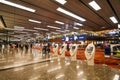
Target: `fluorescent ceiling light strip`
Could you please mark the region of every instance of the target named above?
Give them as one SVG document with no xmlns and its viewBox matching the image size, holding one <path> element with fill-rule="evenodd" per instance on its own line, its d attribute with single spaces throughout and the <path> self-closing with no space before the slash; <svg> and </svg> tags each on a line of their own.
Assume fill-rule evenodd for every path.
<svg viewBox="0 0 120 80">
<path fill-rule="evenodd" d="M 77 15 L 66 10 L 60 7 L 56 9 L 58 10 L 57 11 L 61 12 L 72 17 L 77 19 L 81 21 L 87 21 L 85 19 Z"/>
<path fill-rule="evenodd" d="M 49 26 L 46 27 L 56 29 L 62 29 L 57 27 L 51 26 L 47 25 Z"/>
<path fill-rule="evenodd" d="M 1 33 L 0 34 L 1 35 L 7 35 L 9 34 Z"/>
<path fill-rule="evenodd" d="M 28 21 L 36 23 L 41 23 L 41 22 L 36 20 L 30 19 Z"/>
<path fill-rule="evenodd" d="M 51 33 L 56 34 L 61 34 L 56 32 L 51 32 Z"/>
<path fill-rule="evenodd" d="M 101 9 L 101 8 L 95 1 L 91 1 L 89 4 L 91 7 L 97 11 Z"/>
<path fill-rule="evenodd" d="M 25 29 L 23 30 L 28 31 L 37 32 L 37 30 Z"/>
<path fill-rule="evenodd" d="M 72 27 L 75 29 L 80 29 L 77 27 Z"/>
<path fill-rule="evenodd" d="M 6 30 L 14 30 L 16 29 L 10 28 L 3 28 Z"/>
<path fill-rule="evenodd" d="M 14 26 L 14 30 L 15 29 L 23 30 L 24 28 L 25 27 L 18 26 Z"/>
<path fill-rule="evenodd" d="M 36 34 L 40 34 L 38 33 L 33 33 Z"/>
<path fill-rule="evenodd" d="M 40 28 L 35 27 L 34 29 L 40 30 L 49 31 L 48 29 Z"/>
<path fill-rule="evenodd" d="M 57 30 L 56 31 L 60 32 L 64 32 L 66 31 Z"/>
<path fill-rule="evenodd" d="M 19 37 L 24 37 L 24 35 L 12 35 L 10 36 Z"/>
<path fill-rule="evenodd" d="M 0 4 L 1 3 L 14 7 L 25 10 L 31 12 L 35 12 L 37 10 L 27 7 L 26 7 L 22 5 L 18 4 L 5 0 L 0 0 Z"/>
<path fill-rule="evenodd" d="M 27 35 L 26 33 L 27 36 L 32 35 L 28 33 Z"/>
<path fill-rule="evenodd" d="M 71 30 L 64 30 L 69 32 Z"/>
<path fill-rule="evenodd" d="M 75 21 L 75 25 L 82 26 L 84 25 L 76 22 Z"/>
<path fill-rule="evenodd" d="M 29 32 L 24 32 L 18 31 L 14 31 L 14 33 L 27 33 Z"/>
<path fill-rule="evenodd" d="M 55 21 L 55 23 L 61 24 L 64 25 L 64 23 L 59 21 Z"/>
<path fill-rule="evenodd" d="M 13 32 L 8 32 L 8 34 L 14 34 L 14 30 Z M 17 32 L 19 32 L 18 30 Z"/>
<path fill-rule="evenodd" d="M 109 18 L 111 19 L 110 20 L 114 23 L 118 23 L 117 19 L 113 16 Z"/>
<path fill-rule="evenodd" d="M 22 33 L 29 33 L 27 32 L 19 32 Z"/>
<path fill-rule="evenodd" d="M 65 0 L 54 0 L 57 2 L 63 5 L 68 1 Z"/>
<path fill-rule="evenodd" d="M 9 28 L 5 28 L 3 29 L 10 30 L 14 30 L 23 31 L 23 29 L 19 29 Z"/>
<path fill-rule="evenodd" d="M 50 33 L 45 33 L 48 35 L 50 35 Z"/>
<path fill-rule="evenodd" d="M 120 29 L 120 24 L 118 24 L 118 28 Z"/>
</svg>

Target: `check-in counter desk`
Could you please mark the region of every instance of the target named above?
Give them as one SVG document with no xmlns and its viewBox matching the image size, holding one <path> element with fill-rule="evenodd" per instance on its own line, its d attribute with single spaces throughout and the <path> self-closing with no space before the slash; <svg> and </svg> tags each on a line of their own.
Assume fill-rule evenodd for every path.
<svg viewBox="0 0 120 80">
<path fill-rule="evenodd" d="M 99 65 L 103 65 L 104 64 L 110 67 L 120 69 L 120 59 L 115 57 L 116 56 L 105 57 L 104 54 L 104 49 L 96 48 L 95 52 L 95 56 L 94 60 L 95 64 Z M 83 48 L 78 48 L 77 55 L 77 59 L 80 60 L 86 60 L 84 52 L 86 50 Z"/>
</svg>

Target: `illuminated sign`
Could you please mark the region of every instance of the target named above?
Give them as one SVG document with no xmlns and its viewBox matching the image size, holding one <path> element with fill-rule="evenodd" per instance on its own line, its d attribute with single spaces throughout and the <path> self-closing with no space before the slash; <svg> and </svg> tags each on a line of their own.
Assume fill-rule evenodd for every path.
<svg viewBox="0 0 120 80">
<path fill-rule="evenodd" d="M 81 41 L 86 40 L 86 35 L 78 35 L 77 38 L 77 40 L 83 40 Z"/>
</svg>

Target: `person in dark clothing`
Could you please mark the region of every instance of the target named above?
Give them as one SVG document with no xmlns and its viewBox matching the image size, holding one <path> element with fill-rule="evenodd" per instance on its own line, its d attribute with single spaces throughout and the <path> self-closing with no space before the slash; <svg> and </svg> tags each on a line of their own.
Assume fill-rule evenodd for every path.
<svg viewBox="0 0 120 80">
<path fill-rule="evenodd" d="M 66 47 L 69 52 L 70 49 L 69 44 L 67 44 L 67 47 Z"/>
<path fill-rule="evenodd" d="M 24 45 L 22 44 L 20 44 L 20 48 L 23 52 Z"/>
<path fill-rule="evenodd" d="M 48 42 L 47 49 L 48 55 L 50 52 L 50 44 Z"/>
<path fill-rule="evenodd" d="M 17 42 L 15 48 L 18 48 L 18 45 Z"/>
<path fill-rule="evenodd" d="M 28 44 L 25 44 L 25 52 L 28 53 Z"/>
<path fill-rule="evenodd" d="M 110 45 L 107 45 L 105 48 L 105 55 L 111 55 L 111 52 Z"/>
<path fill-rule="evenodd" d="M 46 52 L 46 46 L 44 45 L 42 49 L 44 55 Z"/>
<path fill-rule="evenodd" d="M 48 55 L 49 57 L 50 49 L 50 44 L 45 44 L 42 49 L 43 55 L 46 55 L 44 56 Z"/>
</svg>

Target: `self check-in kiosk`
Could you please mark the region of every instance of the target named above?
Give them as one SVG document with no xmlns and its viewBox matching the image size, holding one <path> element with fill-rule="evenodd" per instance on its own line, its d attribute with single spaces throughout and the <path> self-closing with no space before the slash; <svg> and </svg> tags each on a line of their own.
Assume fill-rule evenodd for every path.
<svg viewBox="0 0 120 80">
<path fill-rule="evenodd" d="M 54 44 L 53 47 L 53 49 L 54 55 L 58 55 L 58 46 L 59 48 L 58 44 Z"/>
<path fill-rule="evenodd" d="M 77 44 L 73 43 L 75 44 L 70 44 L 70 50 L 71 60 L 76 60 L 76 56 L 78 44 Z"/>
<path fill-rule="evenodd" d="M 85 56 L 87 60 L 87 64 L 90 65 L 94 65 L 94 59 L 95 51 L 95 47 L 93 43 L 93 42 L 89 44 L 88 45 L 85 50 Z"/>
<path fill-rule="evenodd" d="M 63 43 L 60 48 L 60 53 L 61 57 L 65 57 L 65 52 L 67 45 L 66 43 Z"/>
</svg>

